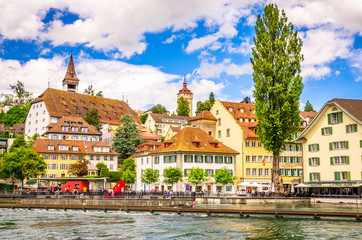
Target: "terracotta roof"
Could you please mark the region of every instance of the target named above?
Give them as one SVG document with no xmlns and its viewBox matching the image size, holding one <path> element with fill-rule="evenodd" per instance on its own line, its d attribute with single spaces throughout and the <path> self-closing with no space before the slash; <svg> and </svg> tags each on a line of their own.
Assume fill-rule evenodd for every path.
<svg viewBox="0 0 362 240">
<path fill-rule="evenodd" d="M 184 78 L 183 87 L 180 91 L 179 89 L 179 93 L 187 93 L 192 94 L 192 92 L 187 88 L 186 77 Z"/>
<path fill-rule="evenodd" d="M 88 166 L 88 171 L 98 171 L 99 170 L 96 166 L 92 165 L 89 167 Z"/>
<path fill-rule="evenodd" d="M 110 148 L 110 152 L 107 153 L 103 152 L 94 152 L 93 146 L 97 146 L 110 147 L 109 145 L 103 142 L 88 141 L 76 140 L 67 140 L 45 139 L 37 139 L 34 144 L 33 148 L 36 152 L 40 153 L 55 154 L 90 154 L 113 155 L 120 155 L 111 149 Z M 60 151 L 59 148 L 60 145 L 64 145 L 69 146 L 69 150 L 67 151 Z M 79 147 L 79 151 L 73 151 L 73 147 Z M 54 150 L 50 150 L 49 151 L 48 146 L 54 146 Z"/>
<path fill-rule="evenodd" d="M 310 111 L 306 112 L 302 111 L 304 112 L 300 112 L 301 117 L 304 119 L 308 118 L 308 117 L 312 119 L 317 115 L 317 112 L 315 111 Z"/>
<path fill-rule="evenodd" d="M 181 130 L 181 127 L 179 126 L 176 127 L 172 126 L 170 127 L 173 132 L 177 132 Z"/>
<path fill-rule="evenodd" d="M 352 116 L 353 116 L 360 122 L 362 122 L 362 100 L 352 99 L 341 99 L 335 98 L 327 102 L 327 104 L 332 103 L 334 103 L 342 108 L 349 114 Z"/>
<path fill-rule="evenodd" d="M 154 120 L 156 122 L 167 122 L 164 120 L 168 119 L 166 120 L 183 120 L 188 121 L 189 117 L 187 116 L 180 116 L 172 115 L 162 114 L 150 113 L 150 115 Z"/>
<path fill-rule="evenodd" d="M 253 112 L 255 109 L 255 104 L 241 103 L 232 102 L 228 102 L 222 101 L 221 103 L 223 104 L 226 109 L 233 115 L 236 120 L 240 122 L 240 118 L 242 118 L 244 123 L 244 119 L 249 119 L 249 123 L 250 121 L 250 119 L 254 119 L 256 121 L 257 119 L 254 113 Z M 230 108 L 232 111 L 230 112 Z"/>
<path fill-rule="evenodd" d="M 203 111 L 201 112 L 197 115 L 189 120 L 189 122 L 191 122 L 199 120 L 207 120 L 214 121 L 216 122 L 217 120 L 212 114 L 210 111 Z"/>
<path fill-rule="evenodd" d="M 219 153 L 223 153 L 238 154 L 240 153 L 226 146 L 220 142 L 218 143 L 218 147 L 214 148 L 211 144 L 211 142 L 216 140 L 213 137 L 198 128 L 186 127 L 179 131 L 176 135 L 170 139 L 174 143 L 169 143 L 170 145 L 166 148 L 164 143 L 150 154 L 165 152 L 185 151 L 186 152 L 202 152 Z M 194 146 L 193 142 L 197 138 L 198 143 L 200 143 L 200 147 Z"/>
<path fill-rule="evenodd" d="M 85 117 L 87 112 L 91 111 L 92 108 L 96 109 L 100 118 L 101 123 L 105 123 L 117 125 L 121 122 L 119 121 L 124 114 L 131 114 L 138 124 L 142 124 L 136 112 L 129 107 L 124 101 L 83 94 L 60 90 L 49 88 L 48 87 L 41 95 L 35 99 L 32 103 L 36 103 L 42 101 L 44 101 L 50 116 L 55 117 L 61 117 L 65 116 L 76 117 Z"/>
<path fill-rule="evenodd" d="M 65 77 L 63 81 L 71 82 L 75 83 L 80 81 L 79 80 L 76 75 L 73 59 L 73 56 L 71 55 L 68 66 L 67 71 Z"/>
<path fill-rule="evenodd" d="M 47 127 L 48 129 L 46 133 L 57 133 L 87 135 L 95 135 L 99 136 L 103 134 L 99 133 L 94 126 L 89 124 L 83 119 L 79 117 L 63 117 L 56 123 L 50 123 Z M 72 131 L 72 127 L 78 127 L 78 131 Z M 62 127 L 68 127 L 68 131 L 64 131 L 63 132 Z M 86 132 L 82 132 L 82 128 L 86 128 L 89 130 Z"/>
<path fill-rule="evenodd" d="M 151 141 L 144 143 L 138 146 L 136 151 L 135 154 L 132 155 L 131 158 L 135 158 L 144 154 L 141 153 L 149 152 L 153 150 L 154 148 L 158 148 L 162 143 L 160 142 L 154 141 Z"/>
<path fill-rule="evenodd" d="M 158 140 L 156 139 L 161 139 L 162 136 L 157 134 L 151 134 L 145 133 L 141 133 L 141 137 L 144 139 L 154 139 Z"/>
</svg>

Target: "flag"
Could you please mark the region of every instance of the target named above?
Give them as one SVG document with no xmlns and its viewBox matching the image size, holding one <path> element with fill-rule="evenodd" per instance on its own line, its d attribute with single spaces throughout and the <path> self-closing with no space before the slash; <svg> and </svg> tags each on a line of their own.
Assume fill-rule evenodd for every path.
<svg viewBox="0 0 362 240">
<path fill-rule="evenodd" d="M 264 167 L 265 165 L 265 157 L 262 162 L 263 164 Z"/>
</svg>

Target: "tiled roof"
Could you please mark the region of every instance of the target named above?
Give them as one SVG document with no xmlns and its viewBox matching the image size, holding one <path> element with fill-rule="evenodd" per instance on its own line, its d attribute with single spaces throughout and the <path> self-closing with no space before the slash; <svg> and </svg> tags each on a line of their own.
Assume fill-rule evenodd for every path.
<svg viewBox="0 0 362 240">
<path fill-rule="evenodd" d="M 197 115 L 189 120 L 189 122 L 191 122 L 199 120 L 205 120 L 216 121 L 218 120 L 214 117 L 210 111 L 203 111 L 201 112 Z"/>
<path fill-rule="evenodd" d="M 36 152 L 40 153 L 55 154 L 90 154 L 113 155 L 120 155 L 111 149 L 108 153 L 102 152 L 94 152 L 93 146 L 111 147 L 109 145 L 103 142 L 88 141 L 76 140 L 66 140 L 46 139 L 37 139 L 34 144 L 33 148 Z M 59 148 L 60 145 L 64 145 L 69 146 L 69 150 L 67 151 L 60 151 Z M 73 151 L 73 147 L 79 147 L 79 151 Z M 49 151 L 48 146 L 54 146 L 54 150 L 50 150 Z"/>
<path fill-rule="evenodd" d="M 153 149 L 158 147 L 163 143 L 155 141 L 150 141 L 148 142 L 147 142 L 138 146 L 136 151 L 135 154 L 132 155 L 131 158 L 135 158 L 142 155 L 142 153 L 149 152 L 153 150 Z"/>
<path fill-rule="evenodd" d="M 89 167 L 88 166 L 88 171 L 98 171 L 99 170 L 96 166 L 92 165 Z"/>
<path fill-rule="evenodd" d="M 310 111 L 306 112 L 302 111 L 304 112 L 300 112 L 301 117 L 304 119 L 308 118 L 308 117 L 312 119 L 317 115 L 317 112 L 315 111 Z"/>
<path fill-rule="evenodd" d="M 252 118 L 253 119 L 256 121 L 257 119 L 253 111 L 255 111 L 255 104 L 244 103 L 228 102 L 223 101 L 221 102 L 228 111 L 233 115 L 236 120 L 240 122 L 240 118 L 242 118 L 244 123 L 244 119 L 249 119 L 249 122 Z"/>
<path fill-rule="evenodd" d="M 172 115 L 162 114 L 150 113 L 151 117 L 153 118 L 155 122 L 167 122 L 164 120 L 168 119 L 166 120 L 184 120 L 186 121 L 190 118 L 187 116 L 180 116 Z"/>
<path fill-rule="evenodd" d="M 202 152 L 219 153 L 223 153 L 238 154 L 240 153 L 228 147 L 220 142 L 218 144 L 218 148 L 214 148 L 211 143 L 217 141 L 211 136 L 198 128 L 189 127 L 185 127 L 178 132 L 175 136 L 171 138 L 169 144 L 171 145 L 166 148 L 164 143 L 150 154 L 165 152 L 183 151 L 188 152 Z M 200 147 L 194 146 L 193 142 L 200 142 Z"/>
<path fill-rule="evenodd" d="M 86 121 L 79 117 L 63 117 L 56 123 L 50 123 L 47 127 L 48 129 L 46 133 L 59 133 L 70 134 L 91 135 L 95 135 L 100 136 L 101 134 L 102 133 L 98 132 L 94 126 L 87 123 Z M 72 131 L 72 127 L 78 127 L 78 132 Z M 68 131 L 63 131 L 62 128 L 63 126 L 68 127 Z M 82 132 L 82 128 L 88 128 L 88 132 Z"/>
<path fill-rule="evenodd" d="M 76 75 L 73 59 L 72 55 L 71 55 L 68 66 L 67 71 L 65 77 L 63 81 L 71 82 L 75 83 L 80 81 L 79 80 Z"/>
<path fill-rule="evenodd" d="M 327 102 L 327 104 L 330 103 L 335 103 L 341 107 L 350 114 L 350 115 L 355 117 L 358 121 L 362 122 L 362 100 L 352 99 L 340 99 L 336 98 Z"/>
<path fill-rule="evenodd" d="M 177 132 L 181 130 L 181 127 L 179 126 L 176 127 L 172 126 L 170 127 L 173 132 Z"/>
<path fill-rule="evenodd" d="M 157 134 L 151 134 L 145 133 L 141 133 L 141 137 L 144 139 L 154 139 L 158 140 L 156 139 L 161 139 L 162 136 Z"/>
<path fill-rule="evenodd" d="M 124 101 L 83 94 L 60 90 L 48 88 L 38 97 L 32 102 L 34 103 L 44 101 L 50 116 L 55 117 L 61 117 L 65 116 L 76 117 L 85 117 L 87 112 L 91 111 L 92 108 L 96 109 L 100 118 L 101 123 L 105 123 L 117 125 L 121 122 L 119 121 L 124 114 L 131 114 L 138 124 L 142 124 L 136 112 L 129 107 Z"/>
</svg>

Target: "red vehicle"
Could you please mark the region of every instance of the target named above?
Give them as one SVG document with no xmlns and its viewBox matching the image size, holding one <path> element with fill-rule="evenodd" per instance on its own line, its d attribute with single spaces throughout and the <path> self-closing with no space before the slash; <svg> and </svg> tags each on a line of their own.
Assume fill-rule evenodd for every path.
<svg viewBox="0 0 362 240">
<path fill-rule="evenodd" d="M 126 181 L 122 180 L 120 181 L 109 191 L 105 197 L 105 198 L 109 198 L 110 196 L 113 197 L 118 195 L 118 197 L 121 193 L 125 193 L 125 182 Z"/>
</svg>

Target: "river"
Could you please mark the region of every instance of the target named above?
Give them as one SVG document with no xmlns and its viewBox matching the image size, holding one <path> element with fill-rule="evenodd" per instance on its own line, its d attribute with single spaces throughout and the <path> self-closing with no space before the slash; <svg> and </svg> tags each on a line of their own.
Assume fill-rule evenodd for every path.
<svg viewBox="0 0 362 240">
<path fill-rule="evenodd" d="M 240 218 L 236 216 L 225 216 L 221 215 L 211 216 L 192 214 L 180 214 L 182 215 L 163 213 L 159 214 L 114 212 L 90 211 L 84 212 L 80 211 L 42 210 L 22 210 L 0 209 L 0 239 L 289 239 L 362 239 L 362 222 L 357 222 L 351 219 L 328 219 L 314 220 L 310 218 L 292 217 L 287 217 L 283 219 L 276 219 L 270 216 L 253 216 L 249 218 Z"/>
</svg>

